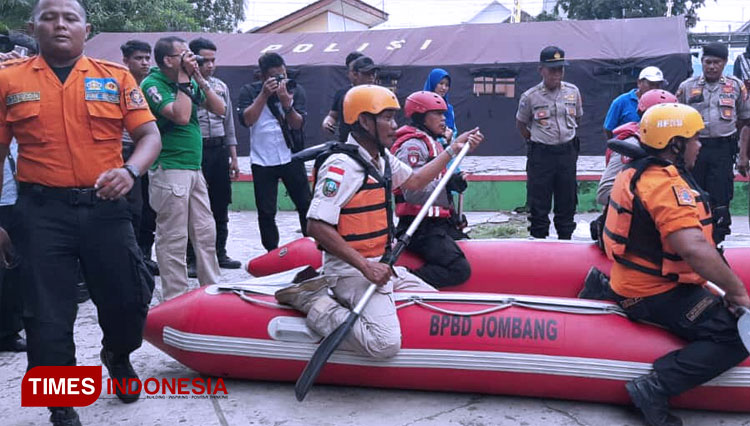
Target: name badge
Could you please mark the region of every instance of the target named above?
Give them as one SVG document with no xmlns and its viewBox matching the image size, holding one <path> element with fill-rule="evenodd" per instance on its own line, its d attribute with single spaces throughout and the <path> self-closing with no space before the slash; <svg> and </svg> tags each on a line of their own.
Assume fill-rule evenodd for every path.
<svg viewBox="0 0 750 426">
<path fill-rule="evenodd" d="M 120 103 L 120 86 L 114 78 L 97 78 L 87 77 L 84 82 L 85 86 L 85 99 L 89 101 L 100 101 L 118 104 Z"/>
<path fill-rule="evenodd" d="M 41 95 L 40 97 L 40 92 L 21 92 L 6 96 L 6 106 L 10 106 L 16 104 L 25 102 L 40 101 Z"/>
</svg>

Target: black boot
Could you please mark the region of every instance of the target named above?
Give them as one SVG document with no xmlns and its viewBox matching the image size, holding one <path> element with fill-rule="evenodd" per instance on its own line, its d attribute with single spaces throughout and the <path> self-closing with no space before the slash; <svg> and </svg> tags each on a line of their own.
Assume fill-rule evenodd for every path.
<svg viewBox="0 0 750 426">
<path fill-rule="evenodd" d="M 48 407 L 51 413 L 50 418 L 50 422 L 55 426 L 81 426 L 81 423 L 77 413 L 72 407 Z"/>
<path fill-rule="evenodd" d="M 233 259 L 227 256 L 226 246 L 228 237 L 228 223 L 217 221 L 216 226 L 217 235 L 216 240 L 216 249 L 217 257 L 220 268 L 227 269 L 238 269 L 242 266 L 241 262 Z"/>
<path fill-rule="evenodd" d="M 609 279 L 606 275 L 595 267 L 591 267 L 585 278 L 583 289 L 578 293 L 578 298 L 597 300 L 617 300 L 614 293 L 611 289 Z"/>
<path fill-rule="evenodd" d="M 16 333 L 7 337 L 0 339 L 0 352 L 26 352 L 27 348 L 27 344 L 25 339 L 21 337 L 18 333 Z"/>
<path fill-rule="evenodd" d="M 102 349 L 100 353 L 100 358 L 103 364 L 107 369 L 112 380 L 120 383 L 122 387 L 127 386 L 127 392 L 123 392 L 122 388 L 114 385 L 117 397 L 124 403 L 130 403 L 134 402 L 139 398 L 141 390 L 136 381 L 138 377 L 133 368 L 129 360 L 129 354 L 123 355 L 117 355 L 109 351 Z"/>
<path fill-rule="evenodd" d="M 634 405 L 639 409 L 643 416 L 646 424 L 650 426 L 682 426 L 682 422 L 680 418 L 673 415 L 669 412 L 668 400 L 669 396 L 660 381 L 656 373 L 652 373 L 639 377 L 625 384 L 626 389 Z"/>
</svg>

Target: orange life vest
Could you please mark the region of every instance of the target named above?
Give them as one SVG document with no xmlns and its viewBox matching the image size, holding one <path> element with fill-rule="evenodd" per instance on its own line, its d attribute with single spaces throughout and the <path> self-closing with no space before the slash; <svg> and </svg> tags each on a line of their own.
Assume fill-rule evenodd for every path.
<svg viewBox="0 0 750 426">
<path fill-rule="evenodd" d="M 427 163 L 442 153 L 444 150 L 441 144 L 428 136 L 426 133 L 412 126 L 403 126 L 397 130 L 396 135 L 397 139 L 391 147 L 391 153 L 395 155 L 399 148 L 407 141 L 413 139 L 421 139 L 428 151 Z M 406 202 L 405 198 L 401 189 L 397 188 L 393 191 L 396 205 L 395 212 L 398 217 L 407 216 L 417 216 L 421 210 L 422 204 L 414 204 Z M 434 206 L 427 211 L 427 217 L 434 217 L 447 218 L 451 217 L 451 210 L 443 206 Z M 445 167 L 437 179 L 440 179 L 446 171 Z"/>
<path fill-rule="evenodd" d="M 706 193 L 702 191 L 689 173 L 683 173 L 670 163 L 654 157 L 646 157 L 629 163 L 622 172 L 627 179 L 627 185 L 616 185 L 611 192 L 603 235 L 605 250 L 608 257 L 626 267 L 643 273 L 666 278 L 672 282 L 700 284 L 706 281 L 698 274 L 677 254 L 664 249 L 664 244 L 653 220 L 636 192 L 636 185 L 646 169 L 651 166 L 672 168 L 671 172 L 680 175 L 690 188 L 701 195 L 694 198 L 698 204 L 699 219 L 702 231 L 707 240 L 713 244 L 712 233 L 713 223 Z"/>
<path fill-rule="evenodd" d="M 361 165 L 365 170 L 365 175 L 361 186 L 350 200 L 340 210 L 339 219 L 336 229 L 345 241 L 361 255 L 368 258 L 380 256 L 384 257 L 390 253 L 393 230 L 391 200 L 391 169 L 388 157 L 384 157 L 385 161 L 385 169 L 382 176 L 372 164 L 361 157 L 356 146 L 344 144 L 335 144 L 316 158 L 313 173 L 317 185 L 317 171 L 324 161 L 331 155 L 338 153 L 347 155 Z"/>
</svg>

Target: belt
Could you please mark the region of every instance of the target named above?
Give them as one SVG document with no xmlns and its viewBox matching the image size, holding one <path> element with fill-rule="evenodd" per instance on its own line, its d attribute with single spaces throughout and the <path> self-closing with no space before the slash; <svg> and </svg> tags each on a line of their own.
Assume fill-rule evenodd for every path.
<svg viewBox="0 0 750 426">
<path fill-rule="evenodd" d="M 221 137 L 217 137 L 203 138 L 203 147 L 205 148 L 223 146 L 225 137 L 223 136 L 219 136 Z"/>
<path fill-rule="evenodd" d="M 81 205 L 93 205 L 103 200 L 96 196 L 96 188 L 76 188 L 50 187 L 42 185 L 24 182 L 19 182 L 19 194 L 38 196 L 47 199 L 62 201 L 74 206 Z"/>
<path fill-rule="evenodd" d="M 721 137 L 706 137 L 708 138 L 700 137 L 699 139 L 702 145 L 707 145 L 720 144 L 734 142 L 736 139 L 737 134 L 736 133 L 729 136 Z"/>
<path fill-rule="evenodd" d="M 556 153 L 563 153 L 568 152 L 573 145 L 573 140 L 572 140 L 559 144 L 546 144 L 533 141 L 530 141 L 530 144 L 536 149 L 540 149 L 551 152 Z"/>
</svg>

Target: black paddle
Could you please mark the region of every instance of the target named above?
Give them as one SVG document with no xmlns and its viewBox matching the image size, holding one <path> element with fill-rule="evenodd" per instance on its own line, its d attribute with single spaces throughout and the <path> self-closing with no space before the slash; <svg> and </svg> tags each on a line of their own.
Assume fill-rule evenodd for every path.
<svg viewBox="0 0 750 426">
<path fill-rule="evenodd" d="M 365 293 L 344 322 L 331 333 L 323 339 L 297 381 L 295 385 L 295 394 L 298 401 L 302 401 L 313 385 L 325 364 L 336 349 L 340 345 L 351 329 L 377 288 L 376 284 L 370 284 Z M 467 142 L 457 156 L 447 171 L 429 197 L 414 220 L 403 235 L 399 239 L 392 251 L 387 264 L 392 267 L 406 246 L 419 225 L 438 196 L 444 189 L 448 181 L 468 151 L 471 143 Z"/>
</svg>

